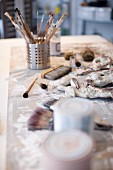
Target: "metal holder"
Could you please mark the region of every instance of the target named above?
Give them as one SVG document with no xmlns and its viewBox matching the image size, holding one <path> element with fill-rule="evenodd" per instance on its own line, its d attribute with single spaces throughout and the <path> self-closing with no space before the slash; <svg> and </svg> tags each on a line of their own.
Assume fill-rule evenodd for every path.
<svg viewBox="0 0 113 170">
<path fill-rule="evenodd" d="M 45 69 L 50 67 L 50 48 L 49 43 L 44 43 L 40 44 L 27 44 L 27 58 L 28 68 L 31 69 L 38 70 Z"/>
</svg>

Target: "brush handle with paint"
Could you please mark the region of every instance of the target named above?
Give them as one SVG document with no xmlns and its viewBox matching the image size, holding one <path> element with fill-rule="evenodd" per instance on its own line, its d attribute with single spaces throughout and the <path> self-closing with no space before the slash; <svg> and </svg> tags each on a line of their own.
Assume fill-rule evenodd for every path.
<svg viewBox="0 0 113 170">
<path fill-rule="evenodd" d="M 23 95 L 24 98 L 28 98 L 28 94 L 35 83 L 38 78 L 35 78 L 26 91 Z"/>
</svg>

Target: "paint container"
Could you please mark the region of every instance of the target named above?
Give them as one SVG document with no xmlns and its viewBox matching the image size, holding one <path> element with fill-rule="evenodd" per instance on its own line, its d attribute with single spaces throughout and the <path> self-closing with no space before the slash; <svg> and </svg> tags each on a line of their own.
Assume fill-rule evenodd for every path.
<svg viewBox="0 0 113 170">
<path fill-rule="evenodd" d="M 55 133 L 49 136 L 42 145 L 41 147 L 43 154 L 41 163 L 44 170 L 85 170 L 90 170 L 91 168 L 91 161 L 93 145 L 92 139 L 86 134 L 80 131 L 76 130 L 70 130 L 72 131 L 67 131 L 63 132 Z"/>
<path fill-rule="evenodd" d="M 27 65 L 29 69 L 38 70 L 45 69 L 50 67 L 50 47 L 49 43 L 41 43 L 39 44 L 27 44 Z"/>
<path fill-rule="evenodd" d="M 55 104 L 51 106 L 52 111 L 53 109 L 54 121 L 54 129 L 56 132 L 73 129 L 78 129 L 83 131 L 89 134 L 92 134 L 93 126 L 93 120 L 94 110 L 93 103 L 90 101 L 86 99 L 76 98 L 69 98 L 65 99 L 62 99 L 55 103 Z"/>
<path fill-rule="evenodd" d="M 53 56 L 60 56 L 61 52 L 61 39 L 60 41 L 61 37 L 61 30 L 59 27 L 58 29 L 51 39 L 50 42 L 50 55 Z"/>
</svg>

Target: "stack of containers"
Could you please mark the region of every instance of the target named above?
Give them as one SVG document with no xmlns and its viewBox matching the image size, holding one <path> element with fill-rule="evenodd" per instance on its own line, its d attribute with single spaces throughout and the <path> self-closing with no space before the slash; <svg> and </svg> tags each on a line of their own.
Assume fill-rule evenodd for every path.
<svg viewBox="0 0 113 170">
<path fill-rule="evenodd" d="M 95 15 L 95 20 L 100 21 L 110 21 L 111 19 L 112 9 L 109 7 L 104 8 L 106 7 L 102 8 L 96 8 Z"/>
<path fill-rule="evenodd" d="M 55 132 L 46 139 L 42 145 L 42 153 L 43 151 L 42 164 L 45 170 L 58 170 L 56 169 L 63 170 L 90 170 L 91 168 L 91 162 L 93 145 L 92 134 L 93 126 L 93 122 L 94 108 L 92 102 L 85 99 L 75 98 L 66 98 L 68 99 L 64 99 L 60 100 L 54 104 L 51 108 L 53 110 L 54 116 L 54 130 Z"/>
<path fill-rule="evenodd" d="M 99 22 L 104 21 L 111 21 L 112 17 L 112 8 L 108 7 L 89 7 L 87 6 L 83 7 L 85 6 L 80 6 L 78 9 L 78 18 L 84 20 L 101 21 Z"/>
</svg>

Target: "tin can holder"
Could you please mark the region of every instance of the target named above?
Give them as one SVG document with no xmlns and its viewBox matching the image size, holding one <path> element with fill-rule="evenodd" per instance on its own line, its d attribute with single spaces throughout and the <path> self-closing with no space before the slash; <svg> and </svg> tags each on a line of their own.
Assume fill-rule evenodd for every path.
<svg viewBox="0 0 113 170">
<path fill-rule="evenodd" d="M 40 44 L 27 44 L 27 61 L 28 67 L 29 69 L 38 70 L 45 69 L 50 67 L 50 48 L 49 43 L 44 43 Z"/>
</svg>

